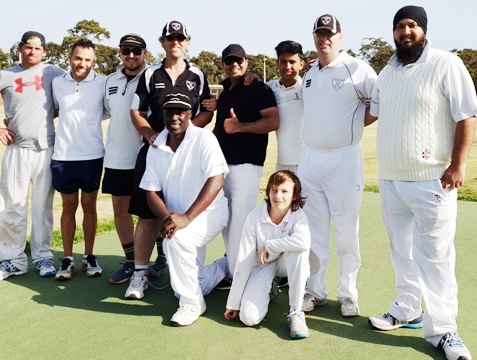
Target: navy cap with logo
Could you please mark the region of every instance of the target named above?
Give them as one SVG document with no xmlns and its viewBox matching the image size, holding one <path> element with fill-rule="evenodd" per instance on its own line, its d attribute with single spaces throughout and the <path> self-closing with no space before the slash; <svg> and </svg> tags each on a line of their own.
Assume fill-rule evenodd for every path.
<svg viewBox="0 0 477 360">
<path fill-rule="evenodd" d="M 23 34 L 20 43 L 20 45 L 27 43 L 33 44 L 40 45 L 44 48 L 46 48 L 46 43 L 44 35 L 38 32 L 34 31 L 28 31 L 24 33 Z M 37 38 L 41 41 L 34 39 L 31 39 L 35 37 Z"/>
<path fill-rule="evenodd" d="M 173 20 L 169 22 L 164 26 L 161 38 L 163 39 L 168 36 L 172 34 L 180 34 L 184 36 L 188 39 L 190 39 L 190 37 L 184 24 L 178 21 Z"/>
<path fill-rule="evenodd" d="M 190 97 L 181 93 L 173 93 L 166 95 L 164 104 L 162 105 L 162 109 L 176 109 L 191 110 L 193 106 L 193 105 L 192 101 Z"/>
<path fill-rule="evenodd" d="M 123 36 L 120 40 L 119 46 L 132 46 L 139 47 L 143 49 L 145 49 L 147 45 L 146 44 L 145 40 L 139 35 L 137 34 L 131 33 Z"/>
<path fill-rule="evenodd" d="M 225 61 L 226 58 L 231 57 L 242 58 L 246 58 L 246 53 L 242 46 L 238 44 L 229 44 L 222 52 L 222 61 Z"/>
<path fill-rule="evenodd" d="M 317 30 L 323 29 L 328 30 L 335 34 L 341 32 L 341 29 L 339 21 L 337 20 L 335 16 L 329 14 L 325 14 L 317 18 L 314 24 L 313 31 L 314 34 Z"/>
</svg>

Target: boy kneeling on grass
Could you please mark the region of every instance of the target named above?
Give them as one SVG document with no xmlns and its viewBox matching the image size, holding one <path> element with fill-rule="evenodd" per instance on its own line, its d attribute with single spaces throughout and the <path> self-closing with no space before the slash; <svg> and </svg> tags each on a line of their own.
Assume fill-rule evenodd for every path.
<svg viewBox="0 0 477 360">
<path fill-rule="evenodd" d="M 246 326 L 253 326 L 259 324 L 267 313 L 270 300 L 269 295 L 273 279 L 277 276 L 282 277 L 288 276 L 289 286 L 289 302 L 290 308 L 287 319 L 291 337 L 297 339 L 309 337 L 309 333 L 302 308 L 305 285 L 310 273 L 309 264 L 309 254 L 311 238 L 306 215 L 302 209 L 305 201 L 301 194 L 301 183 L 297 176 L 291 171 L 284 170 L 272 173 L 267 185 L 265 199 L 266 203 L 257 207 L 248 215 L 243 228 L 237 262 L 235 267 L 232 285 L 228 298 L 224 317 L 229 320 L 239 317 Z"/>
</svg>

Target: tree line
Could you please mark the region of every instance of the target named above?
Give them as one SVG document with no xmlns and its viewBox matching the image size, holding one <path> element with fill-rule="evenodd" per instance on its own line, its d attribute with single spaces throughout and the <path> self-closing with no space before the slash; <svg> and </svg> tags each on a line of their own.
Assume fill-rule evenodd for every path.
<svg viewBox="0 0 477 360">
<path fill-rule="evenodd" d="M 68 66 L 68 55 L 73 43 L 80 38 L 85 37 L 93 41 L 97 46 L 97 64 L 95 70 L 99 73 L 106 75 L 113 73 L 120 62 L 118 56 L 119 48 L 108 46 L 100 43 L 110 37 L 110 32 L 94 20 L 82 20 L 77 23 L 75 27 L 69 29 L 61 44 L 51 42 L 47 43 L 47 55 L 44 62 L 57 65 L 66 70 Z M 384 67 L 394 51 L 393 46 L 380 38 L 369 37 L 362 40 L 360 48 L 356 54 L 352 49 L 346 50 L 350 55 L 365 60 L 378 74 Z M 195 56 L 186 56 L 189 61 L 197 66 L 206 74 L 209 84 L 219 84 L 225 77 L 221 67 L 221 56 L 205 50 Z M 253 72 L 262 77 L 265 76 L 266 80 L 279 79 L 279 74 L 276 64 L 276 58 L 262 54 L 248 55 L 249 65 L 249 71 Z M 461 58 L 468 70 L 477 90 L 477 50 L 469 49 L 454 49 L 450 51 Z M 6 52 L 0 49 L 0 70 L 13 66 L 19 61 L 17 49 L 18 41 Z M 147 64 L 159 63 L 165 54 L 152 55 L 148 53 L 146 59 Z M 309 62 L 317 58 L 317 51 L 308 51 L 304 53 L 305 61 Z"/>
</svg>

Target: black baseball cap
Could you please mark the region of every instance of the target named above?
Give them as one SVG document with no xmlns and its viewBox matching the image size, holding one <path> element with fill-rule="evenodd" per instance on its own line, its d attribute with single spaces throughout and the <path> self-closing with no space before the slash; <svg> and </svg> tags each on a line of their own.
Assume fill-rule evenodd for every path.
<svg viewBox="0 0 477 360">
<path fill-rule="evenodd" d="M 123 36 L 120 41 L 119 46 L 133 46 L 145 49 L 147 45 L 146 44 L 145 40 L 139 35 L 137 34 L 131 33 Z"/>
<path fill-rule="evenodd" d="M 193 105 L 190 97 L 181 93 L 173 93 L 166 95 L 164 104 L 162 105 L 162 109 L 172 109 L 170 108 L 176 109 L 191 110 Z"/>
<path fill-rule="evenodd" d="M 172 34 L 178 34 L 182 35 L 188 39 L 190 39 L 190 37 L 184 24 L 178 21 L 172 20 L 174 21 L 169 21 L 164 27 L 163 29 L 161 38 L 163 39 L 168 36 Z"/>
<path fill-rule="evenodd" d="M 226 61 L 224 60 L 229 57 L 246 58 L 246 53 L 242 46 L 238 44 L 229 44 L 222 52 L 222 61 Z"/>
<path fill-rule="evenodd" d="M 333 34 L 340 33 L 341 29 L 339 21 L 337 20 L 335 16 L 329 14 L 325 14 L 317 18 L 314 24 L 313 31 L 314 34 L 317 30 L 323 29 L 331 31 Z"/>
<path fill-rule="evenodd" d="M 20 43 L 20 45 L 27 43 L 35 44 L 40 45 L 44 48 L 46 48 L 46 43 L 44 35 L 38 32 L 34 31 L 28 31 L 24 33 L 23 34 Z M 39 44 L 37 40 L 32 39 L 30 38 L 35 37 L 39 38 L 41 43 Z"/>
</svg>

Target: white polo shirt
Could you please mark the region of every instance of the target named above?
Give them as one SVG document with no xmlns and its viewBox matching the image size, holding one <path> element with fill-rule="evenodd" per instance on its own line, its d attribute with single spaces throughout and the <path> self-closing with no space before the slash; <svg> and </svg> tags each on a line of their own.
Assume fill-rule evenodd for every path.
<svg viewBox="0 0 477 360">
<path fill-rule="evenodd" d="M 185 213 L 197 198 L 205 183 L 210 177 L 229 172 L 226 161 L 215 135 L 209 130 L 196 127 L 190 121 L 183 140 L 178 148 L 174 153 L 166 143 L 169 132 L 166 128 L 161 132 L 154 143 L 158 148 L 149 147 L 147 157 L 146 170 L 140 184 L 141 188 L 147 191 L 162 191 L 165 203 L 169 211 Z M 227 206 L 227 202 L 222 189 L 208 208 Z"/>
<path fill-rule="evenodd" d="M 288 88 L 281 84 L 279 80 L 273 80 L 266 83 L 272 90 L 275 96 L 279 112 L 280 126 L 276 132 L 278 147 L 278 154 L 277 163 L 283 165 L 298 165 L 299 158 L 304 145 L 303 138 L 303 132 L 304 114 L 302 88 L 302 80 L 300 76 L 296 83 Z"/>
<path fill-rule="evenodd" d="M 305 76 L 302 84 L 304 105 L 304 125 L 303 138 L 306 145 L 316 149 L 331 150 L 347 146 L 359 144 L 364 130 L 364 120 L 366 105 L 371 97 L 371 92 L 377 77 L 373 69 L 363 61 L 355 58 L 343 51 L 329 64 L 320 70 L 318 61 L 314 62 Z"/>
<path fill-rule="evenodd" d="M 116 72 L 108 76 L 106 80 L 106 91 L 104 101 L 104 106 L 111 115 L 110 122 L 106 136 L 105 152 L 103 165 L 107 168 L 123 170 L 134 169 L 136 162 L 138 151 L 142 144 L 142 137 L 132 123 L 130 113 L 131 106 L 142 71 L 128 82 L 126 76 L 123 72 L 124 66 L 121 65 Z"/>
<path fill-rule="evenodd" d="M 54 147 L 53 160 L 63 160 L 67 161 L 90 160 L 101 158 L 104 156 L 104 149 L 101 124 L 103 113 L 103 102 L 105 90 L 105 83 L 106 77 L 91 71 L 88 75 L 86 79 L 78 83 L 73 79 L 69 70 L 67 74 L 55 78 L 52 83 L 55 108 L 59 110 L 59 118 Z"/>
</svg>

